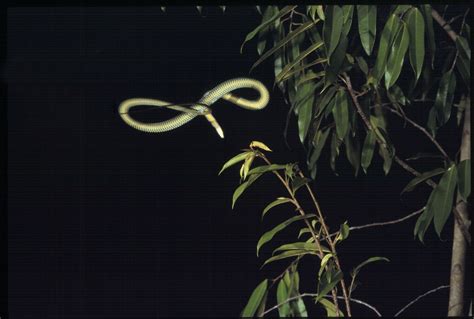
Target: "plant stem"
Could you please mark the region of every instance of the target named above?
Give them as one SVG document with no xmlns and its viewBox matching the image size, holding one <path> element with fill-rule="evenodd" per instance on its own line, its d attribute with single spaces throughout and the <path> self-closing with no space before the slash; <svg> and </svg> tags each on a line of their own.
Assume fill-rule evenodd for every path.
<svg viewBox="0 0 474 319">
<path fill-rule="evenodd" d="M 289 298 L 281 303 L 268 309 L 264 312 L 263 311 L 262 316 L 268 314 L 268 313 L 277 309 L 283 305 L 294 300 L 305 297 L 317 297 L 318 295 L 319 294 L 309 293 L 304 293 L 290 298 Z M 357 299 L 351 298 L 350 297 L 350 301 L 363 305 L 372 310 L 380 317 L 382 316 L 378 310 L 373 306 L 363 301 Z M 345 297 L 338 296 L 337 298 L 342 299 Z"/>
<path fill-rule="evenodd" d="M 306 214 L 305 212 L 294 195 L 288 182 L 276 171 L 272 171 L 278 178 L 282 183 L 287 190 L 292 200 L 300 215 L 305 216 Z M 315 241 L 318 251 L 320 259 L 324 257 L 320 243 L 318 237 L 315 232 L 310 222 L 306 218 L 302 221 L 304 221 L 311 233 Z M 332 291 L 333 300 L 336 308 L 336 314 L 339 315 L 339 309 L 337 299 L 337 294 L 335 288 Z M 260 152 L 256 154 L 265 161 L 269 166 L 271 163 L 265 156 L 265 155 Z"/>
<path fill-rule="evenodd" d="M 426 296 L 439 290 L 444 289 L 449 287 L 449 285 L 444 285 L 431 290 L 417 297 L 405 306 L 394 315 L 394 317 L 396 317 L 398 316 L 404 311 L 419 300 L 420 299 Z"/>
</svg>

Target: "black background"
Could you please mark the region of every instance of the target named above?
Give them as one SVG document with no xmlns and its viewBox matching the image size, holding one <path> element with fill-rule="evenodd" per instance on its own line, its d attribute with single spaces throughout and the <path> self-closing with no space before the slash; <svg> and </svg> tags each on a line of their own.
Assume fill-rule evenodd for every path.
<svg viewBox="0 0 474 319">
<path fill-rule="evenodd" d="M 164 14 L 159 7 L 9 8 L 7 14 L 7 59 L 5 76 L 8 87 L 8 297 L 10 318 L 133 318 L 167 316 L 237 316 L 245 305 L 250 293 L 261 280 L 277 276 L 289 262 L 279 262 L 260 271 L 259 267 L 277 244 L 295 241 L 298 227 L 294 225 L 280 235 L 256 258 L 255 245 L 263 231 L 293 215 L 282 206 L 275 209 L 264 222 L 260 221 L 261 209 L 276 197 L 285 195 L 281 186 L 270 176 L 261 179 L 231 208 L 232 192 L 238 184 L 238 168 L 233 168 L 218 177 L 217 173 L 224 162 L 254 140 L 263 141 L 275 151 L 270 157 L 275 163 L 300 162 L 304 169 L 305 155 L 297 137 L 295 120 L 291 119 L 288 139 L 292 149 L 286 148 L 282 134 L 288 108 L 278 90 L 271 91 L 271 102 L 264 111 L 250 112 L 220 100 L 212 109 L 227 135 L 223 141 L 202 117 L 174 131 L 162 134 L 149 134 L 137 131 L 126 125 L 117 114 L 118 103 L 130 97 L 149 97 L 174 102 L 191 102 L 222 81 L 246 75 L 257 56 L 254 42 L 248 44 L 240 55 L 240 46 L 245 36 L 261 19 L 253 7 L 227 7 L 225 14 L 213 7 L 204 8 L 202 18 L 194 7 L 168 7 Z M 430 227 L 424 245 L 412 238 L 416 218 L 397 225 L 354 232 L 340 247 L 340 257 L 346 272 L 370 256 L 387 256 L 392 262 L 369 265 L 359 276 L 361 284 L 353 295 L 374 305 L 385 315 L 392 315 L 419 294 L 449 282 L 452 219 L 447 225 L 440 241 Z M 424 185 L 401 197 L 399 193 L 412 177 L 395 164 L 386 178 L 377 154 L 368 175 L 355 176 L 344 155 L 337 163 L 339 176 L 334 175 L 329 166 L 329 150 L 325 149 L 313 188 L 334 231 L 346 220 L 352 225 L 396 219 L 422 207 L 431 191 Z M 391 132 L 400 157 L 407 157 L 419 151 L 434 151 L 429 141 L 409 127 L 403 129 L 398 119 L 392 119 Z M 407 315 L 431 316 L 446 314 L 448 290 L 443 290 L 424 299 L 407 311 Z M 438 133 L 450 155 L 454 155 L 459 144 L 459 129 L 452 122 Z M 315 292 L 314 268 L 318 260 L 309 258 L 301 264 L 302 291 Z M 249 75 L 273 87 L 273 69 L 270 60 Z M 410 111 L 415 119 L 423 119 L 429 109 L 423 105 L 415 105 Z M 161 119 L 172 111 L 142 113 L 139 118 Z M 434 168 L 434 162 L 421 162 L 414 165 L 422 172 Z M 362 315 L 372 314 L 355 304 L 352 313 Z M 308 298 L 307 306 L 313 315 L 319 313 Z M 305 207 L 312 208 L 304 196 Z"/>
</svg>

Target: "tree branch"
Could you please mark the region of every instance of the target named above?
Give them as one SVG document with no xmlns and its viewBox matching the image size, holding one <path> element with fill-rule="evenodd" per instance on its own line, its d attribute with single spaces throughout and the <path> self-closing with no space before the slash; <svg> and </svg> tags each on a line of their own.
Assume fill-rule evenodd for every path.
<svg viewBox="0 0 474 319">
<path fill-rule="evenodd" d="M 432 16 L 437 23 L 445 30 L 450 38 L 451 38 L 455 43 L 458 36 L 456 32 L 451 28 L 450 24 L 445 21 L 443 17 L 440 16 L 438 12 L 434 9 L 432 7 Z"/>
<path fill-rule="evenodd" d="M 425 207 L 422 208 L 408 215 L 398 219 L 385 222 L 379 222 L 368 224 L 358 226 L 354 226 L 349 228 L 350 231 L 354 230 L 358 230 L 372 227 L 376 227 L 389 225 L 399 223 L 409 219 L 420 214 L 424 211 Z M 330 233 L 330 237 L 333 237 L 339 234 L 339 232 L 335 232 L 331 234 Z"/>
<path fill-rule="evenodd" d="M 442 147 L 430 133 L 423 127 L 418 124 L 414 121 L 407 117 L 402 115 L 396 110 L 390 107 L 384 105 L 380 105 L 385 109 L 388 110 L 394 114 L 395 114 L 400 117 L 405 119 L 406 121 L 419 130 L 428 137 L 431 141 L 438 149 L 441 153 L 447 160 L 451 161 L 450 157 L 448 155 Z"/>
<path fill-rule="evenodd" d="M 309 293 L 304 293 L 299 295 L 291 297 L 279 304 L 270 308 L 262 313 L 262 317 L 268 313 L 277 309 L 283 305 L 297 299 L 305 297 L 317 297 L 318 295 L 319 294 Z M 382 316 L 378 310 L 373 306 L 363 301 L 357 299 L 351 298 L 349 298 L 350 300 L 351 301 L 365 306 L 373 311 L 378 315 L 376 316 L 382 317 Z M 339 299 L 343 299 L 346 297 L 338 296 L 336 297 Z M 327 295 L 324 297 L 332 297 L 328 295 Z"/>
<path fill-rule="evenodd" d="M 444 289 L 449 287 L 449 285 L 444 285 L 431 290 L 417 297 L 405 306 L 394 315 L 394 317 L 396 317 L 398 316 L 404 311 L 415 303 L 420 299 L 439 290 Z"/>
</svg>

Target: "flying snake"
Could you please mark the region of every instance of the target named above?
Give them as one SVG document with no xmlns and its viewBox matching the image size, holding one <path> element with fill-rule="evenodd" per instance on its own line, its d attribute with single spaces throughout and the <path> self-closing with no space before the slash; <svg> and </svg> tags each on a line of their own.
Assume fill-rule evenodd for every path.
<svg viewBox="0 0 474 319">
<path fill-rule="evenodd" d="M 224 139 L 224 132 L 213 115 L 210 106 L 221 98 L 245 109 L 252 110 L 260 110 L 266 107 L 269 101 L 269 93 L 265 86 L 258 80 L 247 78 L 234 78 L 221 83 L 214 88 L 205 93 L 197 103 L 192 103 L 189 108 L 167 102 L 161 100 L 146 98 L 136 98 L 128 99 L 122 102 L 119 107 L 119 114 L 126 123 L 132 127 L 138 130 L 151 133 L 160 133 L 173 130 L 185 124 L 198 116 L 204 116 L 215 129 L 220 137 Z M 147 106 L 164 107 L 183 112 L 183 113 L 165 121 L 154 123 L 143 123 L 132 118 L 129 114 L 130 109 L 137 106 Z M 249 100 L 235 95 L 230 92 L 243 88 L 249 88 L 258 91 L 259 97 L 254 100 Z"/>
</svg>

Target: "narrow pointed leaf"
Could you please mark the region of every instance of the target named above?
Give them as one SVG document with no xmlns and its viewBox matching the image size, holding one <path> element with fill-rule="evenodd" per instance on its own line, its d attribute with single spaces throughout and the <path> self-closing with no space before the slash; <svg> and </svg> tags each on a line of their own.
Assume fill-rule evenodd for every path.
<svg viewBox="0 0 474 319">
<path fill-rule="evenodd" d="M 266 46 L 266 36 L 273 26 L 269 23 L 267 26 L 261 29 L 258 33 L 258 38 L 257 51 L 260 56 L 263 52 Z M 262 17 L 261 24 L 265 24 L 278 10 L 279 9 L 275 6 L 267 6 L 264 12 Z"/>
<path fill-rule="evenodd" d="M 260 283 L 255 289 L 252 293 L 249 299 L 247 304 L 244 309 L 241 315 L 241 316 L 245 318 L 250 317 L 254 317 L 263 300 L 264 300 L 264 296 L 266 295 L 268 284 L 268 280 L 266 279 Z"/>
<path fill-rule="evenodd" d="M 333 274 L 331 273 L 330 281 L 326 280 L 326 276 L 324 276 L 322 280 L 319 281 L 318 286 L 318 295 L 315 299 L 315 302 L 317 302 L 322 298 L 336 286 L 343 277 L 343 273 L 341 271 L 337 271 L 337 272 Z"/>
<path fill-rule="evenodd" d="M 366 136 L 365 139 L 362 151 L 361 160 L 361 165 L 365 173 L 367 173 L 367 170 L 371 163 L 373 157 L 376 139 L 376 133 L 372 131 L 368 131 Z"/>
<path fill-rule="evenodd" d="M 438 168 L 431 171 L 427 172 L 421 174 L 421 176 L 416 177 L 410 181 L 402 191 L 401 194 L 405 192 L 409 192 L 411 191 L 419 184 L 434 176 L 444 173 L 446 170 L 443 168 Z"/>
<path fill-rule="evenodd" d="M 314 21 L 310 21 L 303 24 L 296 29 L 290 33 L 283 39 L 276 44 L 275 45 L 275 46 L 263 54 L 252 66 L 250 70 L 252 70 L 266 59 L 282 48 L 283 46 L 299 35 L 313 26 L 314 26 Z"/>
<path fill-rule="evenodd" d="M 354 6 L 352 5 L 344 5 L 342 6 L 343 14 L 343 27 L 341 32 L 341 36 L 344 37 L 346 37 L 350 30 L 352 25 L 353 16 Z"/>
<path fill-rule="evenodd" d="M 317 50 L 323 46 L 323 42 L 316 42 L 318 43 L 314 43 L 304 51 L 300 54 L 293 60 L 284 66 L 282 70 L 278 75 L 276 79 L 275 78 L 275 82 L 279 82 L 286 77 L 288 77 L 288 74 L 294 67 L 299 65 L 299 63 L 311 53 Z M 319 59 L 314 61 L 312 65 L 314 65 L 325 62 L 327 60 L 325 59 Z"/>
<path fill-rule="evenodd" d="M 315 255 L 315 253 L 311 251 L 307 250 L 287 250 L 289 251 L 285 251 L 278 255 L 273 256 L 265 261 L 261 267 L 263 267 L 268 264 L 272 262 L 288 258 L 300 256 L 309 255 Z"/>
<path fill-rule="evenodd" d="M 332 111 L 336 125 L 336 129 L 337 135 L 339 139 L 344 139 L 348 131 L 349 125 L 348 102 L 346 94 L 344 90 L 339 90 L 336 94 L 335 99 L 335 103 L 334 107 Z"/>
<path fill-rule="evenodd" d="M 387 68 L 385 74 L 385 85 L 388 90 L 397 80 L 400 74 L 408 47 L 409 43 L 409 31 L 404 22 L 401 22 L 401 27 L 398 33 L 395 37 L 393 45 L 390 50 L 390 54 L 387 61 Z"/>
<path fill-rule="evenodd" d="M 395 15 L 391 14 L 385 25 L 381 35 L 378 49 L 376 61 L 373 72 L 373 75 L 377 83 L 381 80 L 382 76 L 384 75 L 387 64 L 387 60 L 392 44 L 393 39 L 398 30 L 400 26 L 399 18 Z"/>
<path fill-rule="evenodd" d="M 264 28 L 277 19 L 287 14 L 298 6 L 285 6 L 281 11 L 277 12 L 268 20 L 265 23 L 261 24 L 253 30 L 248 34 L 247 35 L 243 43 L 242 43 L 240 52 L 242 53 L 245 43 L 249 41 L 255 37 L 258 33 L 260 30 Z"/>
<path fill-rule="evenodd" d="M 323 28 L 323 36 L 324 42 L 326 46 L 327 52 L 328 59 L 332 54 L 337 46 L 339 42 L 342 30 L 343 24 L 343 11 L 339 6 L 335 5 L 327 5 L 325 13 L 325 18 Z"/>
<path fill-rule="evenodd" d="M 296 243 L 285 244 L 280 246 L 273 251 L 273 255 L 278 252 L 282 251 L 299 250 L 306 250 L 311 251 L 317 253 L 319 252 L 318 246 L 313 242 L 294 242 Z M 321 248 L 322 252 L 331 252 L 328 248 L 321 245 Z M 309 233 L 309 228 L 308 231 Z"/>
<path fill-rule="evenodd" d="M 250 186 L 262 175 L 260 174 L 252 174 L 248 179 L 248 180 L 242 183 L 234 192 L 232 200 L 232 210 L 237 200 L 249 186 Z"/>
<path fill-rule="evenodd" d="M 262 220 L 263 218 L 269 210 L 276 206 L 286 203 L 291 202 L 292 200 L 288 198 L 283 197 L 279 197 L 274 201 L 267 205 L 263 211 L 262 216 Z"/>
<path fill-rule="evenodd" d="M 280 304 L 286 301 L 289 297 L 286 285 L 284 281 L 280 280 L 278 285 L 277 288 L 277 303 Z M 290 313 L 290 308 L 289 303 L 284 303 L 283 305 L 278 308 L 280 318 L 281 317 L 288 317 Z"/>
<path fill-rule="evenodd" d="M 427 210 L 433 210 L 434 219 L 434 223 L 435 229 L 438 235 L 441 236 L 441 232 L 445 224 L 451 213 L 453 206 L 454 192 L 456 187 L 457 181 L 457 170 L 455 164 L 446 171 L 439 182 L 437 186 L 432 193 L 433 199 L 429 206 L 427 204 Z"/>
<path fill-rule="evenodd" d="M 261 174 L 272 171 L 284 169 L 286 168 L 286 165 L 274 164 L 270 164 L 272 165 L 265 165 L 256 167 L 249 171 L 248 175 L 259 174 Z"/>
<path fill-rule="evenodd" d="M 421 5 L 420 7 L 426 24 L 426 28 L 427 32 L 426 33 L 428 40 L 428 45 L 431 58 L 431 68 L 434 69 L 434 61 L 436 48 L 434 30 L 433 25 L 432 10 L 431 5 L 427 4 L 425 5 Z"/>
<path fill-rule="evenodd" d="M 449 120 L 451 113 L 454 96 L 454 92 L 456 85 L 456 79 L 454 73 L 450 70 L 444 74 L 441 79 L 434 106 L 436 110 L 437 118 L 439 125 L 440 126 L 444 124 Z"/>
<path fill-rule="evenodd" d="M 307 214 L 309 215 L 301 216 L 295 216 L 281 223 L 272 229 L 272 230 L 268 231 L 262 235 L 257 244 L 257 257 L 259 253 L 259 251 L 263 245 L 270 241 L 277 233 L 284 229 L 289 225 L 296 221 L 307 219 L 315 217 L 315 215 L 313 214 Z"/>
<path fill-rule="evenodd" d="M 253 141 L 250 143 L 250 147 L 253 148 L 259 148 L 266 151 L 271 152 L 273 151 L 266 145 L 262 142 L 257 141 Z"/>
<path fill-rule="evenodd" d="M 229 160 L 224 164 L 222 168 L 218 174 L 219 175 L 225 170 L 230 167 L 244 160 L 246 160 L 245 159 L 249 153 L 250 152 L 245 152 L 235 156 Z"/>
<path fill-rule="evenodd" d="M 467 159 L 462 161 L 458 164 L 458 188 L 460 195 L 466 202 L 471 192 L 471 159 Z"/>
<path fill-rule="evenodd" d="M 297 92 L 297 97 L 296 108 L 298 112 L 298 125 L 299 137 L 302 144 L 306 137 L 312 117 L 312 112 L 315 93 L 315 83 L 311 81 L 305 83 L 300 86 Z"/>
<path fill-rule="evenodd" d="M 327 315 L 327 317 L 337 317 L 337 312 L 336 307 L 333 303 L 328 300 L 324 298 L 322 298 L 317 301 L 326 309 Z M 344 317 L 344 313 L 339 309 L 339 317 Z"/>
<path fill-rule="evenodd" d="M 370 258 L 369 258 L 355 267 L 351 273 L 351 276 L 355 278 L 358 274 L 362 268 L 368 264 L 379 261 L 384 261 L 388 262 L 391 261 L 387 258 L 383 257 L 372 257 Z"/>
<path fill-rule="evenodd" d="M 420 11 L 416 8 L 412 8 L 408 13 L 407 18 L 407 22 L 409 33 L 410 40 L 409 47 L 409 52 L 410 62 L 413 69 L 415 73 L 415 83 L 419 78 L 422 71 L 425 53 L 425 45 L 424 41 L 425 37 L 425 23 L 422 15 Z"/>
<path fill-rule="evenodd" d="M 371 55 L 376 35 L 376 22 L 377 6 L 373 5 L 358 5 L 357 8 L 358 21 L 358 25 L 359 33 L 362 45 L 367 55 L 369 56 Z"/>
</svg>

